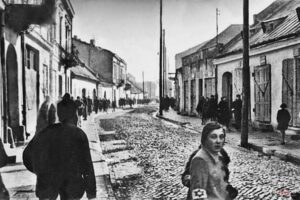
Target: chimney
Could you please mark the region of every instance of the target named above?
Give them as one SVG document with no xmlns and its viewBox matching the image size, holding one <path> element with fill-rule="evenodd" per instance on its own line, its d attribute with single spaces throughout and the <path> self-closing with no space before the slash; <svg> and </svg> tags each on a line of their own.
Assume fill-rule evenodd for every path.
<svg viewBox="0 0 300 200">
<path fill-rule="evenodd" d="M 258 16 L 259 15 L 255 14 L 253 16 L 253 24 L 255 24 L 259 23 Z"/>
<path fill-rule="evenodd" d="M 90 42 L 91 45 L 94 46 L 95 46 L 95 39 L 91 39 Z"/>
<path fill-rule="evenodd" d="M 297 15 L 299 23 L 300 21 L 300 7 L 297 7 L 296 10 Z"/>
</svg>

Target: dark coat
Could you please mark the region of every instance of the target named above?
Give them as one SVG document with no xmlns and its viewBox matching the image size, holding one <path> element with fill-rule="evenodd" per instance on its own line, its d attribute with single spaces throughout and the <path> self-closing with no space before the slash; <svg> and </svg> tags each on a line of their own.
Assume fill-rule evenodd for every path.
<svg viewBox="0 0 300 200">
<path fill-rule="evenodd" d="M 236 120 L 240 120 L 241 119 L 242 111 L 242 101 L 241 99 L 237 99 L 233 102 L 232 106 L 235 117 Z"/>
<path fill-rule="evenodd" d="M 208 112 L 207 114 L 208 118 L 213 118 L 217 117 L 217 113 L 218 105 L 215 99 L 213 98 L 212 97 L 209 101 L 209 105 Z"/>
<path fill-rule="evenodd" d="M 277 129 L 280 130 L 286 130 L 288 128 L 289 122 L 291 118 L 291 117 L 288 111 L 284 109 L 282 109 L 278 111 L 277 116 L 277 120 L 278 124 Z"/>
<path fill-rule="evenodd" d="M 39 198 L 47 198 L 52 197 L 60 193 L 64 192 L 66 198 L 81 198 L 86 190 L 88 199 L 96 196 L 96 185 L 94 171 L 90 153 L 88 140 L 86 134 L 79 128 L 74 125 L 58 123 L 60 124 L 54 124 L 49 126 L 34 137 L 25 149 L 23 153 L 23 162 L 27 169 L 37 175 L 36 194 Z"/>
<path fill-rule="evenodd" d="M 221 124 L 225 125 L 229 122 L 231 117 L 230 114 L 228 103 L 229 102 L 225 101 L 221 100 L 218 105 L 218 119 Z"/>
</svg>

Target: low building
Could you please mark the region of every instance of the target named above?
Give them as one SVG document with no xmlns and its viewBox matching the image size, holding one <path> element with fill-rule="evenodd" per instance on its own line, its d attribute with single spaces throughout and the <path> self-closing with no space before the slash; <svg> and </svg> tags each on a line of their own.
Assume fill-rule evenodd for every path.
<svg viewBox="0 0 300 200">
<path fill-rule="evenodd" d="M 79 58 L 88 66 L 106 81 L 105 86 L 100 94 L 104 96 L 108 99 L 112 101 L 116 101 L 118 107 L 118 99 L 126 97 L 126 93 L 124 89 L 125 88 L 126 80 L 127 65 L 125 61 L 116 54 L 106 49 L 104 49 L 95 45 L 95 40 L 91 40 L 89 43 L 82 41 L 76 37 L 73 38 L 73 44 L 79 53 Z M 111 89 L 108 87 L 112 86 Z"/>
<path fill-rule="evenodd" d="M 299 33 L 300 29 L 300 2 L 297 0 L 289 0 L 285 1 L 277 0 L 258 14 L 254 16 L 254 23 L 250 28 L 250 66 L 251 104 L 249 108 L 251 120 L 254 126 L 264 129 L 274 129 L 277 125 L 276 115 L 281 103 L 287 103 L 289 111 L 292 117 L 290 124 L 291 129 L 300 127 L 300 120 L 299 116 L 300 110 L 300 92 L 298 88 L 300 88 L 300 37 Z M 242 38 L 240 35 L 236 40 L 225 48 L 223 52 L 214 62 L 218 69 L 218 93 L 222 96 L 226 96 L 231 100 L 238 94 L 243 94 L 242 85 L 243 78 L 242 77 L 242 47 Z"/>
<path fill-rule="evenodd" d="M 196 109 L 200 96 L 209 97 L 212 95 L 217 95 L 216 90 L 217 83 L 216 82 L 216 69 L 213 63 L 213 59 L 222 51 L 225 46 L 229 45 L 242 30 L 242 25 L 235 24 L 229 26 L 216 37 L 208 41 L 202 43 L 176 55 L 175 58 L 176 71 L 175 80 L 176 85 L 175 87 L 177 91 L 176 93 L 177 95 L 176 99 L 178 103 L 178 108 L 181 113 L 193 114 L 196 113 Z"/>
</svg>

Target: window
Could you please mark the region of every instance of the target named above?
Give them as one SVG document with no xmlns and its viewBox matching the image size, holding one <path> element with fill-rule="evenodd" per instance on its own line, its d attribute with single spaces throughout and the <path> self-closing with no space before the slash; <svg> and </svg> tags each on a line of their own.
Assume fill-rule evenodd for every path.
<svg viewBox="0 0 300 200">
<path fill-rule="evenodd" d="M 47 65 L 43 65 L 43 89 L 44 97 L 48 95 L 49 95 L 48 85 L 49 83 L 49 74 L 48 67 Z"/>
<path fill-rule="evenodd" d="M 39 56 L 38 51 L 31 47 L 27 45 L 26 48 L 26 61 L 27 67 L 28 69 L 32 69 L 36 71 L 38 71 L 39 63 Z"/>
</svg>

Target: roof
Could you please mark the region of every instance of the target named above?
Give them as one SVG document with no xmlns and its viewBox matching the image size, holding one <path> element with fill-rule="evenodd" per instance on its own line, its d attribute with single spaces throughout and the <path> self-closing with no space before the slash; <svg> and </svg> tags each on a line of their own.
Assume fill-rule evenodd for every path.
<svg viewBox="0 0 300 200">
<path fill-rule="evenodd" d="M 176 69 L 182 67 L 182 61 L 181 59 L 186 56 L 190 55 L 199 51 L 199 50 L 215 47 L 216 43 L 216 37 L 215 37 L 211 39 L 193 47 L 186 50 L 182 52 L 175 55 L 175 61 Z M 219 34 L 218 35 L 218 43 L 226 44 L 230 42 L 236 35 L 242 31 L 243 25 L 239 24 L 233 24 L 229 26 Z"/>
<path fill-rule="evenodd" d="M 142 93 L 142 89 L 138 87 L 136 83 L 134 83 L 129 80 L 126 81 L 133 87 L 130 88 L 130 92 L 133 94 L 141 94 Z"/>
<path fill-rule="evenodd" d="M 243 25 L 239 24 L 233 24 L 229 26 L 223 31 L 219 34 L 218 33 L 218 43 L 224 44 L 225 45 L 231 41 L 234 37 L 242 31 L 243 27 Z M 214 37 L 214 38 L 210 40 L 203 46 L 200 48 L 202 49 L 214 47 L 216 46 L 216 39 L 217 37 Z"/>
<path fill-rule="evenodd" d="M 300 5 L 300 0 L 277 0 L 268 7 L 258 14 L 260 23 L 256 23 L 251 26 L 250 32 L 250 36 L 249 41 L 251 49 L 252 48 L 262 45 L 274 42 L 291 37 L 295 37 L 300 35 L 300 25 L 299 20 L 297 16 L 296 8 Z M 241 35 L 235 43 L 227 47 L 223 52 L 223 56 L 232 53 L 240 52 L 243 47 L 243 41 Z M 269 23 L 274 22 L 274 27 L 268 31 L 264 31 L 262 27 Z M 264 19 L 260 18 L 264 15 Z M 253 32 L 251 35 L 251 30 Z"/>
<path fill-rule="evenodd" d="M 94 81 L 98 82 L 99 80 L 93 73 L 88 70 L 85 66 L 78 65 L 69 69 L 71 70 L 71 71 L 74 75 L 89 79 L 93 81 Z"/>
</svg>

